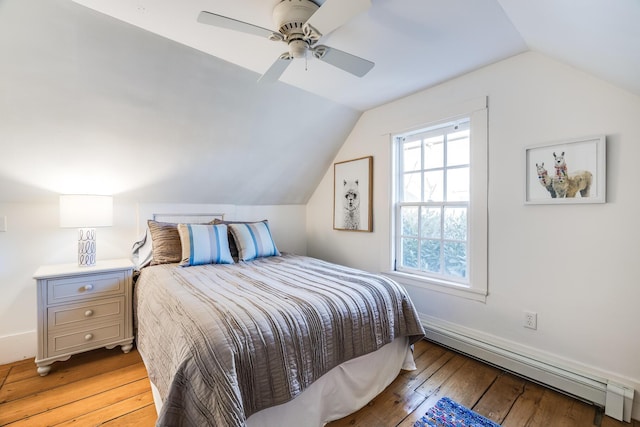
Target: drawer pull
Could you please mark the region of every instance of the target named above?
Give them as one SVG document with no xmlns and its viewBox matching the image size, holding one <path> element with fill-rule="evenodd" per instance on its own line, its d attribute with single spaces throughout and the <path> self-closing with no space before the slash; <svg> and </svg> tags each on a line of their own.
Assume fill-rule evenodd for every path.
<svg viewBox="0 0 640 427">
<path fill-rule="evenodd" d="M 94 314 L 93 310 L 86 310 L 84 314 L 86 316 L 84 317 L 89 317 L 93 315 Z"/>
<path fill-rule="evenodd" d="M 84 336 L 84 337 L 86 341 L 88 341 L 92 339 L 93 339 L 93 334 L 89 333 Z"/>
<path fill-rule="evenodd" d="M 92 284 L 88 284 L 83 287 L 84 291 L 89 291 L 93 289 L 93 285 Z"/>
</svg>

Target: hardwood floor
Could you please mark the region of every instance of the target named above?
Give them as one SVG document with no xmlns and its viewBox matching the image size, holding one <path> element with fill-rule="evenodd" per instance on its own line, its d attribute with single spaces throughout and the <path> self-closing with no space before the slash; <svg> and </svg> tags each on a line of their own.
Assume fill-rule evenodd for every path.
<svg viewBox="0 0 640 427">
<path fill-rule="evenodd" d="M 565 426 L 640 427 L 640 422 L 622 423 L 605 416 L 596 408 L 429 342 L 421 341 L 415 346 L 416 371 L 404 372 L 380 395 L 359 411 L 345 418 L 329 423 L 329 427 L 352 426 L 410 426 L 444 395 L 507 427 L 540 426 Z M 112 350 L 102 349 L 74 356 L 68 361 L 54 364 L 50 374 L 44 378 L 37 375 L 33 359 L 0 366 L 0 426 L 135 426 L 140 427 L 153 426 L 157 417 L 145 369 L 138 353 L 134 350 L 125 355 L 116 347 Z"/>
</svg>

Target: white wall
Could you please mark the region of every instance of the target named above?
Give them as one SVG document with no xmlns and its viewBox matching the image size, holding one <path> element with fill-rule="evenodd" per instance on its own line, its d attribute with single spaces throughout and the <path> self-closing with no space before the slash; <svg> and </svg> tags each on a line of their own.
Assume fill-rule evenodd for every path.
<svg viewBox="0 0 640 427">
<path fill-rule="evenodd" d="M 536 53 L 526 53 L 476 71 L 430 89 L 366 112 L 361 118 L 335 159 L 341 161 L 368 155 L 374 155 L 374 233 L 341 232 L 332 230 L 333 167 L 329 169 L 307 206 L 308 254 L 372 271 L 384 271 L 389 269 L 390 211 L 390 133 L 399 132 L 426 122 L 440 107 L 487 95 L 489 100 L 489 294 L 485 303 L 412 287 L 407 287 L 420 313 L 468 329 L 498 342 L 563 361 L 577 368 L 624 382 L 640 390 L 640 340 L 637 311 L 640 300 L 640 285 L 634 267 L 640 255 L 640 240 L 637 160 L 640 156 L 640 98 L 584 73 Z M 523 204 L 524 146 L 586 136 L 605 133 L 608 145 L 607 204 L 556 206 Z M 523 309 L 538 312 L 538 329 L 534 331 L 522 327 Z M 640 406 L 636 402 L 634 418 L 640 418 Z"/>
<path fill-rule="evenodd" d="M 0 203 L 0 217 L 7 216 L 7 232 L 0 232 L 0 338 L 0 365 L 36 356 L 36 282 L 32 277 L 39 265 L 77 262 L 77 233 L 75 229 L 64 229 L 59 227 L 58 201 L 46 201 L 38 203 Z M 114 227 L 97 229 L 97 260 L 116 258 L 130 258 L 130 248 L 139 235 L 139 213 L 170 212 L 225 213 L 225 219 L 250 220 L 269 219 L 276 246 L 281 251 L 292 252 L 304 255 L 306 251 L 306 210 L 304 205 L 258 206 L 241 206 L 225 205 L 223 210 L 217 209 L 221 205 L 161 204 L 139 204 L 120 200 L 115 196 L 114 201 Z"/>
</svg>

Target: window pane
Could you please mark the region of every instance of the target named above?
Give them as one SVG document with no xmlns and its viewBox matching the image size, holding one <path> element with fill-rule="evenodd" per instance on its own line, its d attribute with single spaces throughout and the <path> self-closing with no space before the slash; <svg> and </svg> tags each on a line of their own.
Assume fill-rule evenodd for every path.
<svg viewBox="0 0 640 427">
<path fill-rule="evenodd" d="M 407 173 L 403 175 L 403 190 L 402 201 L 407 202 L 412 202 L 421 201 L 421 172 L 415 173 Z"/>
<path fill-rule="evenodd" d="M 412 142 L 407 142 L 403 144 L 403 172 L 421 170 L 421 141 L 414 141 Z"/>
<path fill-rule="evenodd" d="M 424 177 L 424 201 L 443 201 L 444 192 L 444 174 L 442 170 L 436 171 L 425 172 Z"/>
<path fill-rule="evenodd" d="M 467 264 L 466 243 L 448 242 L 444 242 L 444 273 L 449 275 L 461 277 L 466 277 Z"/>
<path fill-rule="evenodd" d="M 421 210 L 421 237 L 426 238 L 432 238 L 441 239 L 441 207 L 434 208 L 430 208 L 424 207 Z"/>
<path fill-rule="evenodd" d="M 418 269 L 418 239 L 414 239 L 402 238 L 402 266 L 410 268 Z"/>
<path fill-rule="evenodd" d="M 444 239 L 467 241 L 467 208 L 463 207 L 455 208 L 444 208 Z"/>
<path fill-rule="evenodd" d="M 424 169 L 441 168 L 444 166 L 444 135 L 440 135 L 435 137 L 429 138 L 424 140 Z"/>
<path fill-rule="evenodd" d="M 421 269 L 425 271 L 439 273 L 441 269 L 440 266 L 441 261 L 440 252 L 440 240 L 423 240 L 421 243 L 421 253 L 420 251 L 421 259 Z"/>
<path fill-rule="evenodd" d="M 469 130 L 449 134 L 447 145 L 447 166 L 466 165 L 470 163 L 469 144 Z"/>
<path fill-rule="evenodd" d="M 401 207 L 402 235 L 404 236 L 418 236 L 418 207 Z"/>
<path fill-rule="evenodd" d="M 462 167 L 464 168 L 459 168 L 447 170 L 447 201 L 469 201 L 469 189 L 470 185 L 469 180 L 469 167 Z"/>
</svg>

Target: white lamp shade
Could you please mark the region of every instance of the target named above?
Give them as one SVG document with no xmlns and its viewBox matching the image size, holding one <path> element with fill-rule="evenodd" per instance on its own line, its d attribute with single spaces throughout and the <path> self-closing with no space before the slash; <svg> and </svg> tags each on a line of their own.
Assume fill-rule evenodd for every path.
<svg viewBox="0 0 640 427">
<path fill-rule="evenodd" d="M 60 227 L 69 227 L 78 228 L 111 226 L 113 221 L 113 200 L 112 196 L 96 195 L 60 195 Z"/>
</svg>

